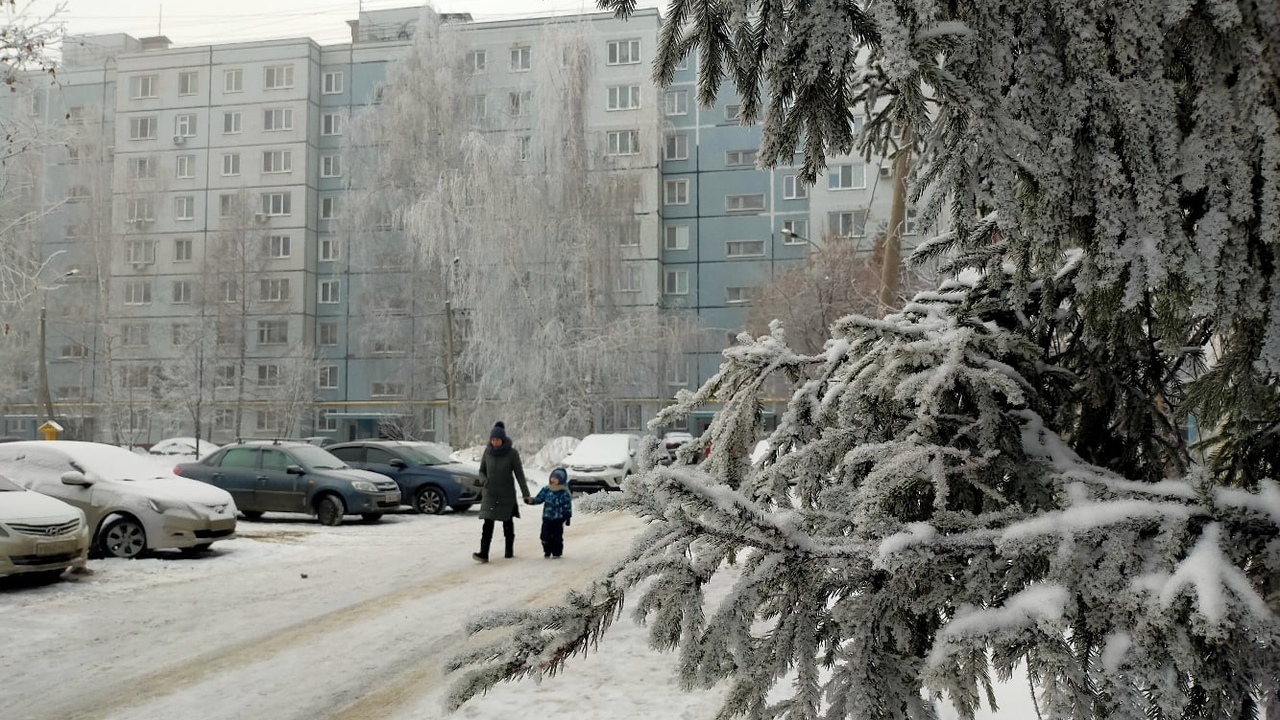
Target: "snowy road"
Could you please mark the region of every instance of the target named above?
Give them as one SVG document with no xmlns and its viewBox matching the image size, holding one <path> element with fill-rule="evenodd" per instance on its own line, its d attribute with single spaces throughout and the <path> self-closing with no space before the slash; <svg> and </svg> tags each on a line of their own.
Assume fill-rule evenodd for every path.
<svg viewBox="0 0 1280 720">
<path fill-rule="evenodd" d="M 43 588 L 0 586 L 0 720 L 240 720 L 244 719 L 417 720 L 444 717 L 440 701 L 448 687 L 441 665 L 466 639 L 461 630 L 467 617 L 484 609 L 556 603 L 568 588 L 583 586 L 623 552 L 640 524 L 624 515 L 580 515 L 566 534 L 566 559 L 552 562 L 541 558 L 536 511 L 517 521 L 517 558 L 478 566 L 470 557 L 478 541 L 480 523 L 473 512 L 460 516 L 396 515 L 372 526 L 355 523 L 328 529 L 299 516 L 240 523 L 238 538 L 217 544 L 210 556 L 91 561 L 92 576 Z M 506 684 L 462 708 L 459 718 L 518 718 L 553 713 L 563 718 L 705 718 L 714 716 L 716 693 L 680 694 L 672 677 L 674 659 L 645 649 L 642 629 L 625 619 L 602 645 L 602 654 L 572 660 L 567 673 L 545 683 Z"/>
</svg>

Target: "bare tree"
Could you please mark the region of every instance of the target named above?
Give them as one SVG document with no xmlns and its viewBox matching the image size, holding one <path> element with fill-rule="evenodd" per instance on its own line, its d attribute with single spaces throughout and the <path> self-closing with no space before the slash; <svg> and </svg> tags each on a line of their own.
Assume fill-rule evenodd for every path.
<svg viewBox="0 0 1280 720">
<path fill-rule="evenodd" d="M 657 220 L 636 213 L 656 197 L 657 123 L 643 116 L 635 131 L 593 132 L 587 128 L 594 42 L 583 27 L 552 31 L 537 45 L 545 58 L 528 73 L 528 84 L 497 95 L 472 83 L 464 30 L 428 12 L 417 28 L 413 50 L 390 70 L 380 103 L 354 120 L 348 152 L 355 201 L 346 221 L 352 229 L 404 224 L 404 233 L 362 234 L 363 258 L 352 252 L 351 267 L 390 270 L 388 259 L 398 259 L 400 280 L 379 276 L 379 293 L 401 297 L 411 287 L 407 313 L 415 327 L 401 315 L 365 311 L 367 337 L 407 332 L 416 345 L 400 350 L 412 359 L 407 385 L 419 394 L 446 387 L 454 418 L 449 438 L 456 443 L 487 428 L 496 416 L 548 435 L 591 431 L 607 397 L 655 397 L 665 363 L 693 340 L 686 324 L 656 310 L 657 251 L 646 264 L 639 248 L 643 223 Z M 640 103 L 656 113 L 656 102 Z"/>
</svg>

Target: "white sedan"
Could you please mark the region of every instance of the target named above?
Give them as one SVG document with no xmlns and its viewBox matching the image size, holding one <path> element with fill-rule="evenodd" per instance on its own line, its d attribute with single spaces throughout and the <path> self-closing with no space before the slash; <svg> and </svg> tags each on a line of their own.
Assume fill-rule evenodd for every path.
<svg viewBox="0 0 1280 720">
<path fill-rule="evenodd" d="M 83 512 L 57 499 L 26 490 L 5 477 L 0 476 L 0 576 L 27 574 L 53 579 L 77 562 L 83 560 L 89 547 L 89 534 Z"/>
<path fill-rule="evenodd" d="M 152 460 L 112 445 L 72 441 L 25 441 L 0 444 L 0 472 L 24 487 L 59 499 L 81 510 L 87 519 L 95 550 L 105 555 L 130 558 L 152 549 L 178 549 L 189 552 L 206 551 L 215 540 L 230 537 L 236 528 L 236 507 L 228 492 L 201 482 L 175 476 Z"/>
</svg>

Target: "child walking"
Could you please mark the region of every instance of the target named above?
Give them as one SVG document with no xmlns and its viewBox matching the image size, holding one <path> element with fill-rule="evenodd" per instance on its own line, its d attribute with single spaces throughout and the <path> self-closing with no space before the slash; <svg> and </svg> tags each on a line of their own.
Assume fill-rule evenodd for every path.
<svg viewBox="0 0 1280 720">
<path fill-rule="evenodd" d="M 572 499 L 567 484 L 567 471 L 563 468 L 557 468 L 551 472 L 547 486 L 540 490 L 530 504 L 544 504 L 541 538 L 545 558 L 561 558 L 563 551 L 563 537 L 564 527 L 570 525 L 572 514 Z"/>
</svg>

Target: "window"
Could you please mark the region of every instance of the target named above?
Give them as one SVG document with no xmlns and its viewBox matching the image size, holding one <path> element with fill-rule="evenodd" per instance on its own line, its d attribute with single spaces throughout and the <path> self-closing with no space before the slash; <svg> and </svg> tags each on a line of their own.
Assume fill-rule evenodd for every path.
<svg viewBox="0 0 1280 720">
<path fill-rule="evenodd" d="M 284 131 L 293 129 L 293 122 L 292 109 L 286 108 L 271 109 L 264 110 L 264 116 L 263 127 L 264 131 Z"/>
<path fill-rule="evenodd" d="M 664 182 L 664 204 L 669 205 L 687 205 L 689 202 L 689 181 L 686 179 L 668 180 Z"/>
<path fill-rule="evenodd" d="M 198 90 L 198 74 L 195 72 L 180 72 L 178 76 L 178 96 L 188 96 L 197 94 Z"/>
<path fill-rule="evenodd" d="M 400 397 L 405 395 L 405 387 L 404 383 L 387 382 L 378 382 L 376 381 L 372 383 L 371 396 L 378 397 Z"/>
<path fill-rule="evenodd" d="M 663 143 L 662 156 L 662 160 L 685 160 L 689 159 L 689 136 L 681 132 L 666 136 L 666 142 Z"/>
<path fill-rule="evenodd" d="M 185 344 L 190 338 L 190 329 L 187 323 L 173 323 L 171 326 L 171 345 L 178 346 Z"/>
<path fill-rule="evenodd" d="M 318 431 L 337 431 L 337 418 L 330 416 L 331 411 L 323 409 L 317 412 L 315 429 Z"/>
<path fill-rule="evenodd" d="M 275 386 L 279 384 L 280 378 L 280 369 L 278 365 L 274 364 L 257 365 L 256 371 L 257 375 L 257 385 L 262 386 Z M 259 425 L 265 412 L 259 412 Z M 261 427 L 258 429 L 265 429 Z"/>
<path fill-rule="evenodd" d="M 664 294 L 671 295 L 685 295 L 689 293 L 688 284 L 688 271 L 682 270 L 666 270 L 664 273 L 664 279 L 663 288 Z"/>
<path fill-rule="evenodd" d="M 89 199 L 91 196 L 91 191 L 87 186 L 79 185 L 71 187 L 67 202 L 82 202 Z"/>
<path fill-rule="evenodd" d="M 187 304 L 192 302 L 192 283 L 188 280 L 178 280 L 173 282 L 172 287 L 172 301 L 176 304 Z"/>
<path fill-rule="evenodd" d="M 321 120 L 321 134 L 325 136 L 333 136 L 342 134 L 342 116 L 337 113 L 323 113 Z"/>
<path fill-rule="evenodd" d="M 143 75 L 141 76 L 134 76 L 130 80 L 131 99 L 144 99 L 157 97 L 159 80 L 158 75 Z"/>
<path fill-rule="evenodd" d="M 327 197 L 321 199 L 321 205 L 320 218 L 328 220 L 335 219 L 339 216 L 339 198 L 335 197 Z"/>
<path fill-rule="evenodd" d="M 193 259 L 193 241 L 189 238 L 178 238 L 174 240 L 174 248 L 173 259 L 175 263 L 191 262 Z"/>
<path fill-rule="evenodd" d="M 238 93 L 243 91 L 243 71 L 239 69 L 224 70 L 224 93 Z"/>
<path fill-rule="evenodd" d="M 261 197 L 262 201 L 262 213 L 268 216 L 287 216 L 291 214 L 291 192 L 273 192 L 271 193 L 263 193 Z"/>
<path fill-rule="evenodd" d="M 788 200 L 803 199 L 808 198 L 808 187 L 802 182 L 798 176 L 793 174 L 783 176 L 783 197 Z"/>
<path fill-rule="evenodd" d="M 331 237 L 322 237 L 320 241 L 320 261 L 337 261 L 340 257 L 340 243 L 339 239 Z"/>
<path fill-rule="evenodd" d="M 733 240 L 726 242 L 726 257 L 732 258 L 749 257 L 758 257 L 764 255 L 765 248 L 765 244 L 763 240 Z"/>
<path fill-rule="evenodd" d="M 196 137 L 196 114 L 180 114 L 175 117 L 175 135 L 181 137 Z"/>
<path fill-rule="evenodd" d="M 288 340 L 288 323 L 284 320 L 259 320 L 257 323 L 257 341 L 259 345 L 264 345 L 285 344 Z"/>
<path fill-rule="evenodd" d="M 260 286 L 259 300 L 263 302 L 281 302 L 289 300 L 289 279 L 261 279 Z"/>
<path fill-rule="evenodd" d="M 726 288 L 726 304 L 744 304 L 750 302 L 753 288 L 748 286 L 731 286 Z"/>
<path fill-rule="evenodd" d="M 239 291 L 238 284 L 233 280 L 222 280 L 219 285 L 219 297 L 224 302 L 231 303 L 236 302 L 239 298 Z"/>
<path fill-rule="evenodd" d="M 399 340 L 393 339 L 382 339 L 373 341 L 372 354 L 379 355 L 392 355 L 404 352 Z"/>
<path fill-rule="evenodd" d="M 137 324 L 129 324 L 120 329 L 120 343 L 126 347 L 147 347 L 147 325 Z"/>
<path fill-rule="evenodd" d="M 235 196 L 231 194 L 221 194 L 219 197 L 219 218 L 229 218 L 235 216 L 236 206 Z"/>
<path fill-rule="evenodd" d="M 88 348 L 84 344 L 78 343 L 72 343 L 61 346 L 59 353 L 59 357 L 64 358 L 84 358 L 88 356 Z"/>
<path fill-rule="evenodd" d="M 725 106 L 725 115 L 726 121 L 733 122 L 739 122 L 741 118 L 741 105 L 737 104 L 730 104 Z"/>
<path fill-rule="evenodd" d="M 673 225 L 664 228 L 664 249 L 670 251 L 689 250 L 689 227 L 686 225 Z"/>
<path fill-rule="evenodd" d="M 132 179 L 147 179 L 154 178 L 156 174 L 156 164 L 153 158 L 149 157 L 134 157 L 128 159 L 127 164 L 128 177 Z"/>
<path fill-rule="evenodd" d="M 132 223 L 151 222 L 154 218 L 154 211 L 151 199 L 147 198 L 136 198 L 127 200 L 126 209 L 126 216 L 128 221 Z"/>
<path fill-rule="evenodd" d="M 340 302 L 340 280 L 324 280 L 319 282 L 318 291 L 319 295 L 318 302 L 322 304 L 336 304 Z"/>
<path fill-rule="evenodd" d="M 222 176 L 237 176 L 241 174 L 240 157 L 240 153 L 228 153 L 222 155 Z"/>
<path fill-rule="evenodd" d="M 531 152 L 531 137 L 526 135 L 518 137 L 517 153 L 519 161 L 525 161 L 529 160 Z"/>
<path fill-rule="evenodd" d="M 286 258 L 290 257 L 291 251 L 291 239 L 289 235 L 275 234 L 267 237 L 267 254 L 269 258 L 276 259 Z"/>
<path fill-rule="evenodd" d="M 678 71 L 683 71 L 689 69 L 689 62 L 687 56 L 682 56 L 678 61 L 674 69 Z"/>
<path fill-rule="evenodd" d="M 87 159 L 92 155 L 91 151 L 87 148 L 73 145 L 67 146 L 68 158 L 68 163 L 78 163 L 82 160 Z"/>
<path fill-rule="evenodd" d="M 317 343 L 321 346 L 334 346 L 338 345 L 338 327 L 337 323 L 329 322 L 325 322 L 317 324 Z"/>
<path fill-rule="evenodd" d="M 725 199 L 725 207 L 727 212 L 741 212 L 760 211 L 765 209 L 765 198 L 764 194 L 747 194 L 745 195 L 728 195 Z"/>
<path fill-rule="evenodd" d="M 322 77 L 322 94 L 339 94 L 343 92 L 343 73 L 339 71 L 324 73 Z"/>
<path fill-rule="evenodd" d="M 215 387 L 224 388 L 235 387 L 237 374 L 235 365 L 221 365 L 216 368 L 214 378 Z"/>
<path fill-rule="evenodd" d="M 528 116 L 532 102 L 532 91 L 509 92 L 509 112 L 512 117 L 524 117 Z"/>
<path fill-rule="evenodd" d="M 618 221 L 615 232 L 617 236 L 619 247 L 639 247 L 641 238 L 641 225 L 638 219 L 631 218 Z"/>
<path fill-rule="evenodd" d="M 688 114 L 688 91 L 684 90 L 675 90 L 665 92 L 664 97 L 664 114 L 667 116 L 680 116 Z"/>
<path fill-rule="evenodd" d="M 287 173 L 291 172 L 291 159 L 292 155 L 291 151 L 283 150 L 268 150 L 263 152 L 262 173 Z"/>
<path fill-rule="evenodd" d="M 342 177 L 341 155 L 325 155 L 321 157 L 321 177 L 329 178 Z"/>
<path fill-rule="evenodd" d="M 195 208 L 195 200 L 194 196 L 177 196 L 175 199 L 175 220 L 183 221 L 194 220 Z"/>
<path fill-rule="evenodd" d="M 124 286 L 124 303 L 127 305 L 143 305 L 150 304 L 152 299 L 151 284 L 147 281 L 127 281 Z"/>
<path fill-rule="evenodd" d="M 513 72 L 524 72 L 530 70 L 531 64 L 531 48 L 527 46 L 517 46 L 510 49 L 510 70 Z"/>
<path fill-rule="evenodd" d="M 237 134 L 242 132 L 242 113 L 238 111 L 234 112 L 223 112 L 223 134 Z"/>
<path fill-rule="evenodd" d="M 179 155 L 176 159 L 176 176 L 180 179 L 191 179 L 195 177 L 195 155 Z"/>
<path fill-rule="evenodd" d="M 784 245 L 802 245 L 808 243 L 808 220 L 785 220 L 782 222 L 783 238 Z"/>
<path fill-rule="evenodd" d="M 629 293 L 641 292 L 641 275 L 640 268 L 633 265 L 624 265 L 620 270 L 618 282 L 620 292 Z"/>
<path fill-rule="evenodd" d="M 68 109 L 66 116 L 66 121 L 68 125 L 81 125 L 85 123 L 86 113 L 84 106 L 73 106 Z"/>
<path fill-rule="evenodd" d="M 866 187 L 865 176 L 865 166 L 861 164 L 844 164 L 829 168 L 829 189 L 833 190 L 854 189 L 862 189 Z"/>
<path fill-rule="evenodd" d="M 641 62 L 640 50 L 641 44 L 640 39 L 626 39 L 628 40 L 609 41 L 607 45 L 607 64 L 612 65 L 637 64 Z"/>
<path fill-rule="evenodd" d="M 156 139 L 157 135 L 157 121 L 155 117 L 135 117 L 130 119 L 130 140 Z"/>
<path fill-rule="evenodd" d="M 751 150 L 731 150 L 726 152 L 726 166 L 755 166 L 757 161 L 758 151 L 751 148 Z"/>
<path fill-rule="evenodd" d="M 213 429 L 224 431 L 235 431 L 235 410 L 231 408 L 218 408 L 213 411 Z M 256 458 L 256 450 L 248 449 L 234 449 L 224 455 L 222 465 L 226 467 L 230 467 L 229 461 L 233 461 L 234 458 L 247 458 L 248 464 L 242 466 L 252 468 Z"/>
<path fill-rule="evenodd" d="M 640 107 L 640 86 L 636 85 L 625 85 L 608 87 L 608 101 L 607 110 L 612 111 L 636 109 Z"/>
<path fill-rule="evenodd" d="M 667 385 L 674 386 L 686 386 L 689 382 L 689 370 L 688 363 L 684 360 L 673 360 L 667 366 L 665 380 Z"/>
<path fill-rule="evenodd" d="M 293 87 L 293 65 L 281 65 L 279 66 L 269 66 L 264 69 L 264 89 L 268 90 L 289 88 Z"/>
<path fill-rule="evenodd" d="M 135 264 L 153 264 L 155 261 L 155 243 L 151 240 L 135 240 L 129 242 L 127 246 L 126 258 L 127 262 Z"/>
<path fill-rule="evenodd" d="M 339 387 L 338 382 L 338 374 L 339 368 L 335 365 L 328 365 L 319 367 L 319 375 L 317 384 L 319 389 L 336 389 Z"/>
<path fill-rule="evenodd" d="M 467 66 L 472 74 L 480 74 L 485 72 L 487 67 L 487 52 L 484 50 L 478 50 L 468 53 L 467 58 Z"/>
<path fill-rule="evenodd" d="M 840 237 L 861 237 L 865 235 L 865 228 L 868 213 L 865 209 L 856 211 L 840 211 L 828 213 L 830 235 Z"/>
<path fill-rule="evenodd" d="M 918 213 L 916 207 L 908 207 L 905 211 L 905 217 L 902 235 L 916 235 L 918 231 Z"/>
<path fill-rule="evenodd" d="M 624 130 L 622 131 L 609 131 L 607 134 L 609 155 L 634 155 L 639 153 L 639 130 Z"/>
<path fill-rule="evenodd" d="M 143 366 L 126 366 L 121 369 L 122 386 L 129 389 L 143 389 L 148 387 L 151 374 L 150 368 Z M 137 427 L 135 420 L 145 419 L 145 411 L 136 411 L 130 410 L 130 427 Z"/>
<path fill-rule="evenodd" d="M 487 115 L 487 97 L 482 94 L 470 96 L 470 103 L 471 119 L 478 120 L 484 119 Z"/>
</svg>

